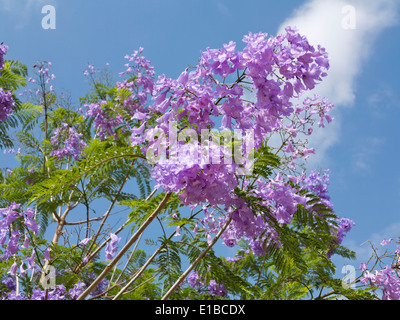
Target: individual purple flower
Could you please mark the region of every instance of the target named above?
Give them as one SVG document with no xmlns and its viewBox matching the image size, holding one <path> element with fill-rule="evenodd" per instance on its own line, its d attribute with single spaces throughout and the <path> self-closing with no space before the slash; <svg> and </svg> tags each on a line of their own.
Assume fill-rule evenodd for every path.
<svg viewBox="0 0 400 320">
<path fill-rule="evenodd" d="M 15 261 L 8 272 L 6 273 L 8 274 L 12 277 L 15 277 L 17 272 L 18 268 L 17 262 Z"/>
<path fill-rule="evenodd" d="M 92 238 L 93 237 L 90 237 L 86 238 L 80 241 L 78 245 L 81 246 L 85 246 Z"/>
<path fill-rule="evenodd" d="M 19 250 L 19 246 L 18 242 L 20 237 L 20 231 L 18 230 L 12 230 L 11 233 L 6 249 L 3 256 L 3 259 L 6 260 L 14 254 Z"/>
<path fill-rule="evenodd" d="M 25 238 L 23 243 L 22 248 L 28 249 L 29 245 L 29 238 L 27 233 L 25 233 Z"/>
<path fill-rule="evenodd" d="M 379 244 L 382 246 L 388 245 L 393 239 L 391 238 L 387 239 L 389 240 L 383 239 L 382 242 Z"/>
<path fill-rule="evenodd" d="M 32 249 L 32 253 L 30 257 L 27 258 L 28 264 L 28 269 L 30 270 L 34 270 L 35 266 L 34 257 L 35 259 L 36 254 L 35 249 Z"/>
<path fill-rule="evenodd" d="M 368 268 L 367 267 L 366 263 L 362 262 L 361 264 L 360 262 L 360 266 L 359 269 L 363 271 L 364 271 Z"/>
<path fill-rule="evenodd" d="M 34 234 L 38 234 L 37 233 L 40 227 L 36 222 L 34 219 L 25 218 L 24 221 L 25 224 L 28 228 L 34 232 Z"/>
<path fill-rule="evenodd" d="M 44 255 L 45 260 L 50 261 L 51 259 L 50 252 L 50 250 L 51 252 L 50 247 L 49 247 L 45 250 Z"/>
<path fill-rule="evenodd" d="M 181 233 L 180 226 L 177 226 L 175 236 L 181 236 Z"/>
<path fill-rule="evenodd" d="M 85 256 L 82 261 L 82 262 L 85 266 L 89 260 L 89 256 Z"/>
<path fill-rule="evenodd" d="M 21 262 L 19 275 L 20 277 L 24 277 L 26 274 L 26 269 L 24 269 L 24 264 L 25 263 Z"/>
<path fill-rule="evenodd" d="M 118 238 L 115 234 L 111 233 L 110 234 L 110 238 L 111 238 L 110 242 L 108 242 L 105 250 L 106 254 L 106 260 L 110 260 L 113 259 L 115 253 L 118 249 L 119 248 L 115 245 L 118 244 L 121 239 L 122 238 Z"/>
</svg>

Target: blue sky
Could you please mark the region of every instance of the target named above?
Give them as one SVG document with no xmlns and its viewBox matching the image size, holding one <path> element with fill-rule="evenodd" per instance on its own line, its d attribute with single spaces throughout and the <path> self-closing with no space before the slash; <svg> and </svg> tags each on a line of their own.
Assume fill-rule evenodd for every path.
<svg viewBox="0 0 400 320">
<path fill-rule="evenodd" d="M 317 131 L 311 142 L 318 152 L 310 159 L 309 168 L 331 169 L 330 192 L 337 214 L 353 219 L 357 223 L 343 243 L 359 253 L 358 262 L 350 262 L 356 266 L 368 257 L 368 244 L 360 245 L 368 240 L 378 243 L 384 238 L 400 236 L 400 170 L 399 166 L 400 146 L 398 129 L 400 116 L 400 89 L 398 79 L 400 46 L 399 42 L 400 28 L 399 20 L 400 3 L 396 0 L 377 0 L 373 1 L 351 0 L 270 1 L 260 0 L 239 1 L 209 0 L 140 0 L 84 0 L 0 0 L 0 40 L 9 46 L 7 59 L 17 59 L 31 67 L 38 60 L 51 61 L 57 78 L 55 82 L 56 90 L 69 92 L 75 102 L 88 88 L 83 73 L 88 62 L 101 69 L 107 62 L 116 74 L 124 69 L 124 55 L 132 52 L 142 46 L 146 57 L 151 61 L 157 73 L 176 78 L 189 64 L 195 65 L 201 50 L 211 47 L 217 48 L 231 40 L 237 42 L 240 49 L 243 34 L 260 31 L 275 34 L 286 25 L 297 26 L 309 39 L 312 44 L 325 46 L 331 55 L 331 69 L 325 83 L 317 90 L 336 105 L 334 113 L 335 121 L 322 131 Z M 54 5 L 56 9 L 56 30 L 43 30 L 41 23 L 44 14 L 40 12 L 44 5 Z M 341 10 L 346 6 L 354 8 L 355 28 L 345 28 L 343 24 L 349 12 Z M 9 156 L 0 160 L 0 167 L 11 165 Z"/>
</svg>

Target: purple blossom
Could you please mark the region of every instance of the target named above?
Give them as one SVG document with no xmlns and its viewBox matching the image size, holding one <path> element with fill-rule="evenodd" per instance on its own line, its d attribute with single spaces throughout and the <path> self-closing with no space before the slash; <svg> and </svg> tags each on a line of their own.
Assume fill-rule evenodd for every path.
<svg viewBox="0 0 400 320">
<path fill-rule="evenodd" d="M 12 229 L 10 238 L 3 256 L 2 259 L 6 260 L 14 254 L 19 250 L 19 246 L 18 241 L 20 237 L 20 231 L 18 230 L 13 230 Z"/>
<path fill-rule="evenodd" d="M 20 271 L 19 275 L 20 277 L 24 277 L 26 274 L 26 270 L 24 269 L 24 265 L 22 261 L 20 267 Z"/>
<path fill-rule="evenodd" d="M 62 123 L 61 127 L 55 129 L 53 135 L 50 139 L 54 149 L 50 154 L 57 157 L 60 160 L 66 157 L 72 157 L 76 160 L 80 159 L 81 150 L 88 145 L 82 139 L 83 135 L 77 132 L 75 128 L 71 127 L 66 123 Z"/>
<path fill-rule="evenodd" d="M 18 267 L 17 262 L 14 262 L 10 269 L 7 273 L 8 274 L 12 277 L 16 277 L 15 276 L 17 272 Z"/>
<path fill-rule="evenodd" d="M 204 285 L 204 283 L 200 278 L 197 272 L 192 272 L 188 275 L 187 280 L 189 285 L 193 288 L 194 288 L 198 289 Z"/>
<path fill-rule="evenodd" d="M 2 43 L 0 43 L 0 70 L 4 69 L 4 60 L 3 56 L 6 55 L 8 48 L 8 46 Z"/>
<path fill-rule="evenodd" d="M 12 111 L 15 106 L 15 104 L 11 91 L 4 91 L 3 88 L 0 88 L 0 122 L 2 121 L 6 121 L 8 117 L 12 114 Z"/>
<path fill-rule="evenodd" d="M 208 288 L 211 294 L 213 295 L 224 296 L 227 294 L 227 290 L 225 286 L 223 284 L 219 284 L 214 280 L 210 280 Z"/>
<path fill-rule="evenodd" d="M 400 300 L 400 280 L 396 271 L 387 265 L 384 269 L 377 271 L 373 273 L 368 270 L 365 270 L 361 279 L 360 282 L 365 285 L 370 285 L 374 287 L 381 288 L 382 292 L 381 300 Z"/>
<path fill-rule="evenodd" d="M 6 208 L 0 209 L 0 216 L 1 216 L 5 217 L 1 220 L 0 225 L 1 226 L 7 227 L 14 222 L 17 218 L 21 217 L 21 214 L 16 211 L 15 210 L 19 209 L 21 205 L 15 203 L 15 202 L 10 205 L 10 206 Z"/>
<path fill-rule="evenodd" d="M 108 114 L 104 109 L 106 104 L 104 101 L 100 103 L 85 104 L 86 110 L 86 116 L 94 119 L 94 127 L 97 131 L 99 138 L 103 140 L 110 136 L 114 135 L 114 128 L 115 128 L 123 123 L 122 117 L 114 117 Z"/>
<path fill-rule="evenodd" d="M 333 226 L 332 231 L 335 236 L 336 234 L 336 240 L 333 241 L 333 245 L 334 247 L 339 245 L 342 243 L 343 239 L 345 236 L 351 229 L 355 224 L 351 219 L 345 218 L 338 218 L 337 220 L 336 218 L 337 225 Z M 333 251 L 332 250 L 328 252 L 328 257 L 332 257 Z"/>
<path fill-rule="evenodd" d="M 387 240 L 385 239 L 383 239 L 381 243 L 380 242 L 381 246 L 383 246 L 387 245 L 394 239 L 391 238 Z"/>
<path fill-rule="evenodd" d="M 74 287 L 69 290 L 68 292 L 71 298 L 72 299 L 74 300 L 78 298 L 83 291 L 85 290 L 86 286 L 86 284 L 80 281 L 76 282 L 78 283 L 75 283 Z"/>
<path fill-rule="evenodd" d="M 27 258 L 28 264 L 28 269 L 33 270 L 34 270 L 35 266 L 34 257 L 35 259 L 36 254 L 34 249 L 32 249 L 32 253 L 30 257 Z"/>
<path fill-rule="evenodd" d="M 106 250 L 105 248 L 106 256 L 106 260 L 110 260 L 113 259 L 115 253 L 118 249 L 119 248 L 115 245 L 118 244 L 121 239 L 122 238 L 118 238 L 115 234 L 111 233 L 110 234 L 111 241 L 107 243 Z"/>
<path fill-rule="evenodd" d="M 110 282 L 106 279 L 103 279 L 97 286 L 90 294 L 93 296 L 100 294 L 105 291 L 106 288 L 109 283 Z"/>
<path fill-rule="evenodd" d="M 40 227 L 36 222 L 35 219 L 33 219 L 25 218 L 24 221 L 26 226 L 36 234 L 37 234 L 38 231 Z"/>
<path fill-rule="evenodd" d="M 51 251 L 50 247 L 49 247 L 45 250 L 44 255 L 45 260 L 49 261 L 51 260 L 50 251 Z"/>
<path fill-rule="evenodd" d="M 180 226 L 177 226 L 175 236 L 181 236 Z"/>
<path fill-rule="evenodd" d="M 215 295 L 224 296 L 228 293 L 226 287 L 222 284 L 218 284 L 215 280 L 211 279 L 207 287 L 205 289 L 205 281 L 201 278 L 197 272 L 192 272 L 188 275 L 187 280 L 189 286 L 195 289 L 200 293 L 205 292 L 207 289 L 210 294 Z"/>
<path fill-rule="evenodd" d="M 91 237 L 87 238 L 86 238 L 81 241 L 80 241 L 78 245 L 80 246 L 84 246 L 93 238 Z"/>
<path fill-rule="evenodd" d="M 4 279 L 3 278 L 2 283 L 6 285 L 10 291 L 12 291 L 16 289 L 15 278 L 9 277 L 8 277 Z"/>
<path fill-rule="evenodd" d="M 29 238 L 26 232 L 25 234 L 25 238 L 23 243 L 22 248 L 28 249 L 29 245 Z"/>
</svg>

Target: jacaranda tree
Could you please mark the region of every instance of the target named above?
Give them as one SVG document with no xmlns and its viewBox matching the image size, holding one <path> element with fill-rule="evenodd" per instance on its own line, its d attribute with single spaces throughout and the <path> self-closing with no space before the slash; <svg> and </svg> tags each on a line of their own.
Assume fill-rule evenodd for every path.
<svg viewBox="0 0 400 320">
<path fill-rule="evenodd" d="M 373 299 L 372 286 L 364 281 L 364 288 L 343 286 L 341 279 L 336 278 L 332 255 L 354 258 L 354 253 L 340 244 L 355 222 L 335 214 L 328 192 L 329 171 L 305 170 L 306 159 L 314 150 L 306 144 L 315 127 L 323 127 L 333 120 L 328 113 L 334 106 L 325 98 L 309 94 L 325 77 L 329 68 L 329 54 L 320 46 L 314 47 L 293 28 L 288 27 L 285 33 L 275 36 L 260 33 L 243 36 L 243 51 L 237 50 L 234 42 L 202 52 L 197 64 L 184 70 L 176 80 L 156 74 L 141 48 L 126 57 L 126 68 L 114 82 L 107 69 L 99 70 L 90 65 L 84 73 L 91 85 L 77 106 L 54 88 L 50 62 L 37 62 L 28 76 L 28 68 L 19 62 L 4 59 L 8 49 L 4 43 L 0 47 L 0 144 L 5 152 L 14 152 L 17 166 L 3 169 L 0 176 L 0 296 L 3 300 L 84 299 L 329 299 L 334 298 Z M 141 237 L 152 223 L 162 231 L 145 240 Z M 229 248 L 226 255 L 217 255 L 216 245 Z M 122 242 L 121 232 L 128 232 L 130 238 Z"/>
</svg>

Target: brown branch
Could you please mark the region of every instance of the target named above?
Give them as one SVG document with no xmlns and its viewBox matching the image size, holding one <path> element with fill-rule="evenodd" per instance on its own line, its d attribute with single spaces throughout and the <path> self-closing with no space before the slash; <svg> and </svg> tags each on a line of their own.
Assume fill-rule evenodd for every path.
<svg viewBox="0 0 400 320">
<path fill-rule="evenodd" d="M 125 254 L 128 250 L 136 241 L 140 235 L 144 232 L 147 227 L 162 210 L 167 203 L 172 193 L 166 193 L 164 198 L 159 205 L 155 210 L 145 222 L 129 240 L 121 250 L 114 258 L 106 267 L 103 271 L 91 285 L 76 299 L 79 300 L 84 300 L 97 286 L 105 277 L 112 269 Z"/>
<path fill-rule="evenodd" d="M 215 244 L 226 229 L 232 220 L 232 216 L 231 214 L 229 218 L 227 221 L 221 229 L 216 236 L 208 246 L 199 256 L 187 269 L 179 278 L 163 297 L 161 300 L 167 300 L 171 295 L 184 280 L 189 274 L 200 262 L 205 256 L 208 252 Z"/>
</svg>

